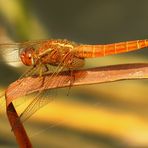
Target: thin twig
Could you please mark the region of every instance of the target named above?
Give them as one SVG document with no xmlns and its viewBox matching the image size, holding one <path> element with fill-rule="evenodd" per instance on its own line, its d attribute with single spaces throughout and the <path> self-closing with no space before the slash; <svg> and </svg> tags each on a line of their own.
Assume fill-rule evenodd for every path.
<svg viewBox="0 0 148 148">
<path fill-rule="evenodd" d="M 16 140 L 18 143 L 20 148 L 32 148 L 31 142 L 30 141 L 24 128 L 22 123 L 20 121 L 17 113 L 12 103 L 10 103 L 6 110 L 9 121 L 12 128 L 12 130 L 16 138 Z M 17 121 L 17 127 L 15 126 L 16 124 Z M 14 127 L 16 128 L 13 128 Z"/>
<path fill-rule="evenodd" d="M 73 72 L 75 79 L 74 83 L 71 85 L 75 86 L 82 85 L 87 85 L 99 83 L 104 83 L 122 80 L 140 79 L 144 79 L 148 78 L 148 64 L 146 63 L 136 63 L 132 64 L 126 64 L 114 65 L 102 67 L 93 68 L 82 70 L 78 70 Z M 10 85 L 9 86 L 6 91 L 6 95 L 7 99 L 6 100 L 7 106 L 14 100 L 22 96 L 38 91 L 45 89 L 40 77 L 27 77 L 22 79 L 14 82 Z M 71 76 L 70 76 L 68 72 L 61 72 L 60 74 L 52 79 L 50 77 L 51 73 L 44 76 L 44 81 L 46 81 L 50 80 L 50 82 L 47 88 L 46 89 L 60 88 L 64 87 L 68 87 L 70 84 L 69 80 Z M 59 81 L 60 79 L 61 83 L 59 85 Z"/>
</svg>

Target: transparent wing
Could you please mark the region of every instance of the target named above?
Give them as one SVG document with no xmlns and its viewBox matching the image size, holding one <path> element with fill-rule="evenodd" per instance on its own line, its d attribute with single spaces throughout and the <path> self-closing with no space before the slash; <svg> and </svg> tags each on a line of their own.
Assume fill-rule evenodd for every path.
<svg viewBox="0 0 148 148">
<path fill-rule="evenodd" d="M 0 43 L 0 56 L 1 56 L 0 60 L 1 62 L 4 61 L 7 63 L 10 63 L 21 62 L 20 59 L 20 52 L 25 48 L 33 46 L 36 46 L 48 40 L 38 40 L 36 41 L 30 41 L 19 43 Z"/>
<path fill-rule="evenodd" d="M 14 64 L 21 62 L 19 57 L 19 53 L 20 45 L 22 44 L 16 43 L 2 43 L 4 44 L 0 44 L 0 55 L 1 59 L 0 57 L 0 62 L 3 62 L 7 64 L 12 64 L 16 65 Z"/>
<path fill-rule="evenodd" d="M 48 81 L 44 82 L 44 89 L 43 91 L 39 91 L 33 100 L 22 113 L 20 116 L 20 119 L 22 122 L 26 120 L 38 110 L 49 103 L 54 98 L 55 90 L 50 90 L 50 91 L 46 89 L 50 84 L 50 86 L 54 85 L 54 82 L 51 80 L 55 78 L 65 67 L 66 69 L 66 67 L 68 63 L 65 63 L 65 60 L 68 56 L 70 59 L 71 55 L 70 53 L 67 53 L 60 64 L 58 66 L 55 70 L 50 77 Z M 59 82 L 56 82 L 56 86 L 60 85 L 58 84 L 65 83 L 63 82 L 59 79 L 58 81 L 57 78 L 55 79 Z"/>
</svg>

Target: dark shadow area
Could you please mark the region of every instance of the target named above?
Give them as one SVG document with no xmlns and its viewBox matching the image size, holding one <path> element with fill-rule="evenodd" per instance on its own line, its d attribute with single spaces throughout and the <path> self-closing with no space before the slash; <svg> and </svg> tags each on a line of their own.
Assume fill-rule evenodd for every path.
<svg viewBox="0 0 148 148">
<path fill-rule="evenodd" d="M 11 67 L 3 63 L 0 63 L 0 82 L 1 86 L 7 87 L 9 84 L 13 82 L 19 78 L 21 74 L 17 72 L 16 68 L 17 69 L 18 68 Z"/>
<path fill-rule="evenodd" d="M 145 7 L 148 3 L 147 1 L 140 2 L 134 0 L 128 1 L 129 0 L 121 1 L 116 0 L 112 1 L 95 0 L 91 1 L 85 0 L 80 0 L 82 1 L 76 0 L 71 1 L 67 0 L 61 1 L 54 0 L 56 1 L 48 1 L 48 2 L 36 0 L 31 0 L 29 8 L 32 10 L 38 15 L 41 21 L 45 24 L 46 28 L 50 30 L 53 38 L 65 38 L 73 40 L 81 43 L 104 43 L 117 42 L 125 40 L 130 40 L 142 38 L 147 38 L 147 32 L 145 31 L 148 25 L 148 21 L 147 19 L 148 15 L 146 13 Z"/>
</svg>

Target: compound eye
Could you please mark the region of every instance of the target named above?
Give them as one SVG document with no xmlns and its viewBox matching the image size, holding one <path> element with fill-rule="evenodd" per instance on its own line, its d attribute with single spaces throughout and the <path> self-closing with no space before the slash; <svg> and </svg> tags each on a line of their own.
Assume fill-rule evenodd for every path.
<svg viewBox="0 0 148 148">
<path fill-rule="evenodd" d="M 23 49 L 25 50 L 21 52 L 20 56 L 22 61 L 25 65 L 29 66 L 33 65 L 33 56 L 34 50 L 31 48 L 25 48 L 27 49 Z"/>
</svg>

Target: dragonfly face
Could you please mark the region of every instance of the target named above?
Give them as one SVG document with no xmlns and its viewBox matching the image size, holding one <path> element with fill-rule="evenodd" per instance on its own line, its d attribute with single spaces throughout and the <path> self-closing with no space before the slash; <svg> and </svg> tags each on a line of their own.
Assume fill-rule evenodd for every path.
<svg viewBox="0 0 148 148">
<path fill-rule="evenodd" d="M 21 51 L 20 55 L 21 61 L 22 61 L 24 65 L 29 66 L 33 66 L 35 64 L 34 59 L 34 48 L 30 47 L 32 48 L 26 48 Z"/>
</svg>

